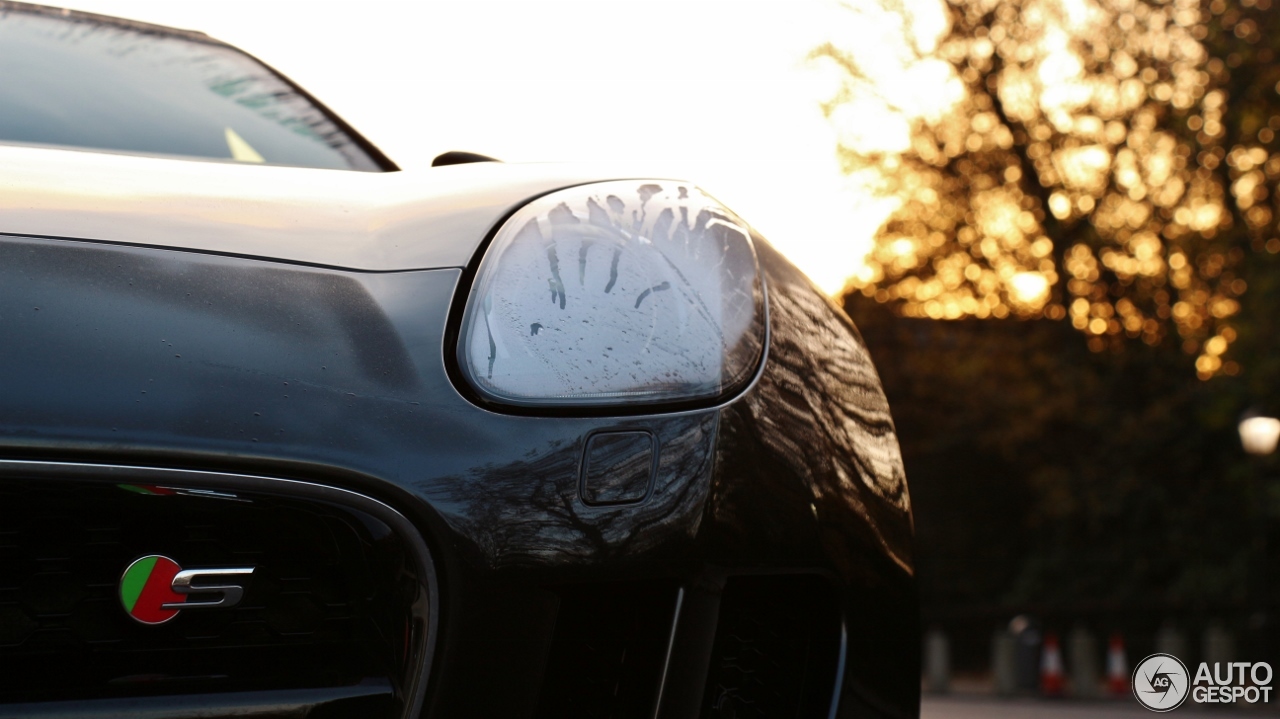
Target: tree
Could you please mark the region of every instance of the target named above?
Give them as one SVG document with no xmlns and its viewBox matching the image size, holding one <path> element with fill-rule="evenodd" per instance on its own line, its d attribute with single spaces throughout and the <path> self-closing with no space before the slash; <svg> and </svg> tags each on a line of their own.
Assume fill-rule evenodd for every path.
<svg viewBox="0 0 1280 719">
<path fill-rule="evenodd" d="M 840 156 L 846 168 L 901 204 L 879 231 L 867 263 L 851 281 L 851 289 L 890 305 L 900 315 L 941 319 L 1005 317 L 1061 319 L 1086 334 L 1090 350 L 1121 349 L 1130 341 L 1175 345 L 1195 358 L 1199 377 L 1240 373 L 1241 365 L 1224 356 L 1238 335 L 1234 323 L 1249 285 L 1240 272 L 1248 252 L 1280 252 L 1274 202 L 1280 159 L 1273 151 L 1280 126 L 1271 43 L 1280 26 L 1269 0 L 1242 0 L 1236 7 L 1219 0 L 951 0 L 874 0 L 875 4 L 848 5 L 850 11 L 896 33 L 894 62 L 885 63 L 883 47 L 871 52 L 827 43 L 812 55 L 841 69 L 845 83 L 824 109 L 841 132 Z"/>
</svg>

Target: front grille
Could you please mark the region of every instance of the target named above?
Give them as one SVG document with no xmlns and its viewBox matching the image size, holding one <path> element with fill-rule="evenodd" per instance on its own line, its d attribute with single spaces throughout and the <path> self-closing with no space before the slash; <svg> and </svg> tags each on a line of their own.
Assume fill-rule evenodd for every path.
<svg viewBox="0 0 1280 719">
<path fill-rule="evenodd" d="M 359 716 L 396 716 L 405 705 L 423 634 L 421 617 L 415 613 L 426 586 L 406 543 L 388 524 L 364 511 L 324 501 L 221 488 L 169 487 L 130 481 L 73 481 L 21 476 L 0 479 L 0 663 L 6 668 L 0 680 L 0 704 L 183 695 L 228 695 L 251 692 L 362 687 L 352 710 Z M 120 597 L 121 573 L 137 557 L 154 554 L 169 557 L 185 568 L 254 566 L 241 602 L 232 608 L 184 609 L 168 623 L 146 626 L 129 616 Z"/>
</svg>

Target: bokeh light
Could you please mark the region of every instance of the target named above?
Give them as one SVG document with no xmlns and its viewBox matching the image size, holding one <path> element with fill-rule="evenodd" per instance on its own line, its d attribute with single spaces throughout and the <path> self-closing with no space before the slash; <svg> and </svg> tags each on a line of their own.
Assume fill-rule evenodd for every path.
<svg viewBox="0 0 1280 719">
<path fill-rule="evenodd" d="M 866 265 L 854 275 L 851 287 L 909 316 L 951 319 L 970 316 L 1064 319 L 1089 337 L 1090 348 L 1100 351 L 1134 339 L 1157 345 L 1171 338 L 1192 356 L 1201 378 L 1239 370 L 1223 358 L 1236 335 L 1231 325 L 1247 286 L 1237 272 L 1246 251 L 1270 251 L 1274 240 L 1274 192 L 1280 161 L 1268 148 L 1280 126 L 1280 116 L 1260 107 L 1244 133 L 1224 116 L 1232 88 L 1229 62 L 1244 62 L 1239 51 L 1221 60 L 1209 28 L 1229 29 L 1229 40 L 1250 53 L 1261 35 L 1257 23 L 1223 2 L 1115 0 L 954 0 L 950 2 L 885 0 L 854 4 L 849 10 L 897 33 L 898 52 L 891 62 L 851 42 L 826 44 L 814 52 L 815 60 L 839 69 L 846 80 L 824 107 L 839 132 L 839 151 L 846 170 L 898 205 L 879 231 Z M 875 117 L 890 125 L 878 144 L 852 128 L 863 117 Z M 1254 61 L 1271 62 L 1270 49 L 1259 47 Z M 1249 0 L 1245 5 L 1266 11 L 1271 0 Z M 905 81 L 915 102 L 901 98 Z"/>
</svg>

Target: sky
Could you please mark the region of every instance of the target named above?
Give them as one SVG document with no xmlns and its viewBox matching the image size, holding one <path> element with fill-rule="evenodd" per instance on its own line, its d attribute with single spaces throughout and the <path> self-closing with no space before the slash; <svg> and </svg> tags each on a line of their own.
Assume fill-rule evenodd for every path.
<svg viewBox="0 0 1280 719">
<path fill-rule="evenodd" d="M 660 177 L 677 177 L 695 182 L 747 220 L 824 289 L 834 294 L 860 265 L 887 207 L 854 188 L 838 169 L 835 133 L 819 108 L 840 82 L 829 69 L 805 61 L 810 50 L 825 41 L 858 31 L 852 13 L 830 0 L 653 0 L 406 2 L 371 1 L 352 3 L 270 0 L 71 0 L 66 7 L 201 31 L 244 49 L 290 77 L 342 116 L 407 171 L 425 170 L 436 155 L 449 149 L 477 152 L 511 162 L 606 162 Z"/>
</svg>

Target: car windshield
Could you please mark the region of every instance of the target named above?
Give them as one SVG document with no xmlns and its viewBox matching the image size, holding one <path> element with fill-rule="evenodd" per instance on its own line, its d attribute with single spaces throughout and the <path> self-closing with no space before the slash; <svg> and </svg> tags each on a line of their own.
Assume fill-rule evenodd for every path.
<svg viewBox="0 0 1280 719">
<path fill-rule="evenodd" d="M 384 168 L 327 112 L 266 67 L 233 48 L 201 36 L 74 13 L 62 15 L 40 9 L 18 8 L 0 3 L 0 141 L 295 166 L 376 171 Z"/>
</svg>

